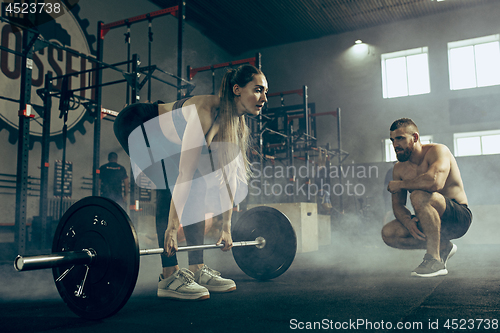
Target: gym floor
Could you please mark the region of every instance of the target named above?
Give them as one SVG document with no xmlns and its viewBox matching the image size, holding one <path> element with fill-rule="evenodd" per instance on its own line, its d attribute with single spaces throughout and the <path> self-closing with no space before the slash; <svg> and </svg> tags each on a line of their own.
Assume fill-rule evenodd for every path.
<svg viewBox="0 0 500 333">
<path fill-rule="evenodd" d="M 1 332 L 94 332 L 210 332 L 223 331 L 246 332 L 284 332 L 300 330 L 328 330 L 337 331 L 358 330 L 370 332 L 398 331 L 417 332 L 451 332 L 498 331 L 500 316 L 500 268 L 499 261 L 500 245 L 472 245 L 457 239 L 458 252 L 448 263 L 448 276 L 425 279 L 410 277 L 410 273 L 421 261 L 425 251 L 402 251 L 389 248 L 383 244 L 376 230 L 361 235 L 333 235 L 332 245 L 321 247 L 318 252 L 298 253 L 292 266 L 281 276 L 273 280 L 262 282 L 248 277 L 237 267 L 230 253 L 223 253 L 217 249 L 205 252 L 206 263 L 237 282 L 237 291 L 225 294 L 212 294 L 209 300 L 194 302 L 182 302 L 156 298 L 156 289 L 160 263 L 158 256 L 142 256 L 138 281 L 131 298 L 116 315 L 100 321 L 89 321 L 79 318 L 68 309 L 57 293 L 50 270 L 15 272 L 12 265 L 0 265 L 0 312 Z M 184 252 L 180 258 L 182 264 L 186 257 Z"/>
</svg>

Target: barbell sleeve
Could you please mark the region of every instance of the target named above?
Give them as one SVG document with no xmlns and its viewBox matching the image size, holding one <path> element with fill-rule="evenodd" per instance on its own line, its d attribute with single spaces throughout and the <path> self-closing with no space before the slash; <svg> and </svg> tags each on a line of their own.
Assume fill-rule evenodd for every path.
<svg viewBox="0 0 500 333">
<path fill-rule="evenodd" d="M 179 247 L 177 251 L 178 252 L 188 251 L 203 250 L 217 248 L 223 248 L 224 244 L 207 244 L 203 245 L 199 245 Z M 250 246 L 255 246 L 262 249 L 265 245 L 265 239 L 262 237 L 258 237 L 253 241 L 247 241 L 233 242 L 233 247 Z M 140 255 L 145 255 L 164 254 L 164 248 L 158 248 L 154 249 L 140 249 Z"/>
<path fill-rule="evenodd" d="M 17 271 L 23 271 L 44 269 L 68 265 L 72 265 L 91 264 L 97 254 L 91 249 L 84 249 L 80 251 L 72 251 L 53 253 L 48 255 L 44 255 L 24 257 L 19 255 L 16 258 L 14 262 L 14 266 Z"/>
</svg>

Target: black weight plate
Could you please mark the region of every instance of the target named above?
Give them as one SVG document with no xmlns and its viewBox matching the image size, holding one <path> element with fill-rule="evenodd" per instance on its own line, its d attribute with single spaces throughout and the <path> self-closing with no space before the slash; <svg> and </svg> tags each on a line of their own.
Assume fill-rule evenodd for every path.
<svg viewBox="0 0 500 333">
<path fill-rule="evenodd" d="M 139 263 L 140 259 L 137 235 L 127 214 L 120 206 L 113 201 L 106 198 L 93 196 L 85 198 L 77 202 L 68 209 L 61 219 L 56 230 L 53 241 L 52 252 L 77 251 L 85 249 L 93 249 L 96 253 L 96 258 L 88 267 L 88 273 L 81 296 L 76 295 L 77 291 L 82 284 L 87 271 L 87 265 L 75 265 L 60 282 L 55 282 L 60 295 L 70 309 L 79 316 L 86 319 L 98 320 L 111 316 L 120 310 L 128 300 L 134 289 L 139 271 Z M 53 276 L 56 281 L 71 265 L 53 268 Z"/>
<path fill-rule="evenodd" d="M 297 241 L 295 232 L 288 218 L 281 212 L 275 208 L 263 206 L 259 206 L 246 211 L 236 222 L 232 224 L 232 235 L 233 241 L 253 241 L 259 236 L 265 238 L 266 242 L 265 247 L 261 249 L 253 246 L 236 247 L 232 249 L 234 258 L 241 270 L 251 277 L 261 280 L 273 279 L 284 273 L 290 266 L 294 260 L 297 248 Z"/>
</svg>

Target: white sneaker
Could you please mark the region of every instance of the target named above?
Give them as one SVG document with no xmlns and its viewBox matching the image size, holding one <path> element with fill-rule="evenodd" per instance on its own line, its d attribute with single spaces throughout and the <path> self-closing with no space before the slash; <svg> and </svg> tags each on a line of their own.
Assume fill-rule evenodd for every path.
<svg viewBox="0 0 500 333">
<path fill-rule="evenodd" d="M 157 293 L 158 297 L 162 297 L 183 300 L 199 300 L 208 299 L 210 296 L 209 291 L 204 287 L 194 282 L 194 274 L 185 267 L 174 272 L 172 275 L 165 279 L 160 274 Z"/>
<path fill-rule="evenodd" d="M 423 262 L 413 271 L 412 270 L 411 276 L 426 277 L 432 277 L 444 275 L 448 275 L 448 271 L 445 266 L 443 260 L 439 261 L 429 254 L 425 253 Z"/>
<path fill-rule="evenodd" d="M 228 292 L 236 290 L 236 285 L 234 281 L 229 279 L 222 278 L 220 272 L 214 270 L 205 265 L 194 274 L 194 280 L 201 286 L 205 287 L 211 292 Z"/>
</svg>

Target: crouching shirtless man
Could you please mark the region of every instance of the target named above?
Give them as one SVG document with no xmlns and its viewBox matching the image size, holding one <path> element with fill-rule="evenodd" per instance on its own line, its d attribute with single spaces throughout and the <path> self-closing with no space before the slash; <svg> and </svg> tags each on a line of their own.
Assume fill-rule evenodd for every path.
<svg viewBox="0 0 500 333">
<path fill-rule="evenodd" d="M 468 203 L 460 173 L 456 160 L 447 147 L 441 144 L 421 144 L 417 126 L 411 119 L 404 118 L 394 121 L 390 128 L 390 138 L 392 142 L 399 162 L 394 166 L 393 180 L 389 182 L 387 190 L 392 193 L 392 205 L 396 219 L 386 224 L 382 230 L 382 238 L 387 245 L 400 249 L 427 249 L 423 262 L 410 274 L 413 276 L 430 277 L 448 274 L 446 263 L 457 250 L 457 246 L 449 240 L 462 237 L 468 230 L 472 220 L 472 214 L 467 205 Z M 416 215 L 411 214 L 406 205 L 407 192 L 410 192 L 410 200 Z"/>
</svg>

